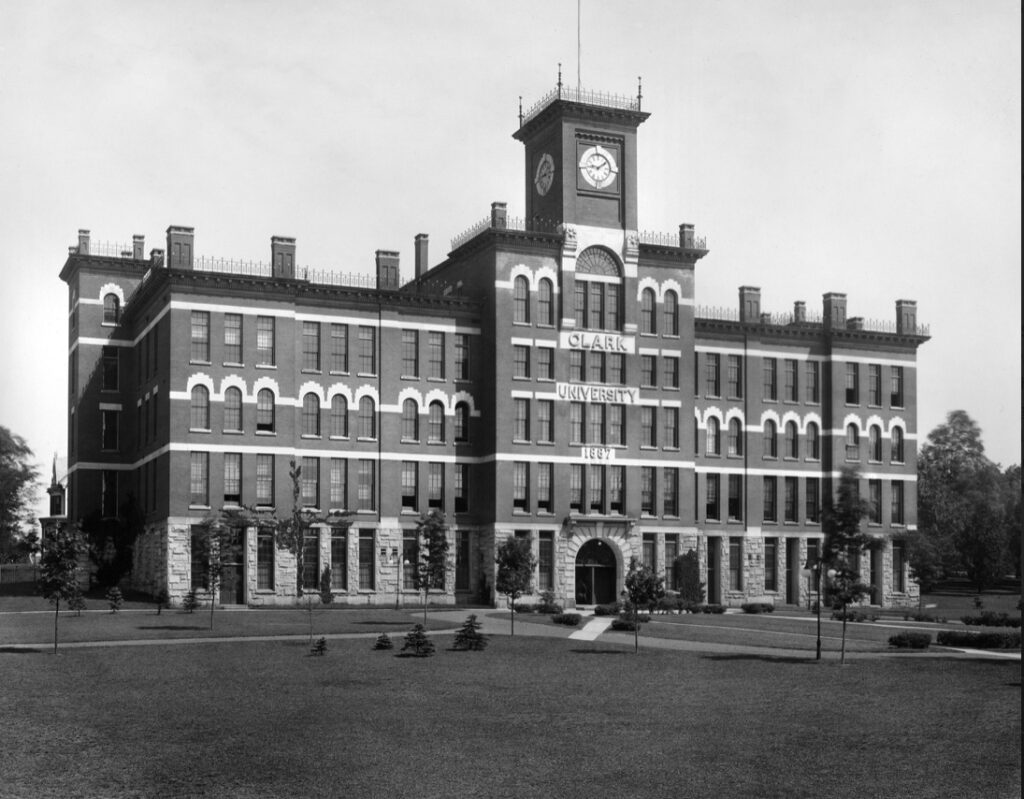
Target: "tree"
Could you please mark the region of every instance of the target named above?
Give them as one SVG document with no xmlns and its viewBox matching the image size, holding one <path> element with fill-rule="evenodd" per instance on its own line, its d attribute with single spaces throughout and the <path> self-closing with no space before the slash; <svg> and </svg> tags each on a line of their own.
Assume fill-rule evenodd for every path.
<svg viewBox="0 0 1024 799">
<path fill-rule="evenodd" d="M 705 587 L 700 578 L 700 568 L 698 554 L 691 548 L 687 553 L 677 556 L 673 563 L 673 571 L 681 600 L 690 606 L 703 604 L 705 600 Z"/>
<path fill-rule="evenodd" d="M 24 439 L 11 432 L 8 428 L 0 426 L 0 561 L 15 557 L 17 542 L 21 538 L 23 525 L 30 517 L 30 509 L 35 499 L 35 483 L 39 475 L 31 461 L 33 454 Z"/>
<path fill-rule="evenodd" d="M 638 612 L 640 606 L 647 606 L 665 596 L 663 577 L 659 576 L 646 564 L 640 563 L 636 557 L 631 557 L 629 569 L 624 580 L 625 588 L 623 593 L 628 599 L 632 610 L 634 634 L 635 653 L 639 653 L 639 627 Z"/>
<path fill-rule="evenodd" d="M 196 553 L 206 565 L 207 588 L 210 596 L 210 630 L 214 628 L 214 612 L 217 601 L 217 597 L 227 566 L 238 562 L 242 555 L 245 529 L 252 523 L 245 508 L 223 508 L 204 519 L 201 528 L 203 532 L 195 541 L 201 552 Z"/>
<path fill-rule="evenodd" d="M 133 566 L 133 555 L 135 542 L 144 529 L 145 516 L 134 495 L 130 493 L 118 509 L 118 516 L 104 518 L 99 511 L 92 512 L 82 521 L 81 528 L 88 545 L 89 558 L 95 566 L 95 581 L 107 588 L 117 586 L 124 576 L 130 572 Z"/>
<path fill-rule="evenodd" d="M 443 589 L 448 568 L 450 543 L 447 534 L 444 514 L 437 509 L 433 509 L 427 514 L 422 515 L 417 525 L 417 556 L 414 574 L 414 588 L 424 591 L 424 627 L 427 622 L 428 595 L 431 588 Z"/>
<path fill-rule="evenodd" d="M 515 601 L 523 594 L 528 592 L 537 561 L 532 552 L 529 540 L 510 535 L 504 543 L 499 547 L 495 561 L 498 567 L 495 587 L 498 592 L 506 595 L 509 602 L 511 614 L 511 634 L 514 635 Z"/>
<path fill-rule="evenodd" d="M 824 563 L 828 568 L 832 599 L 842 607 L 842 633 L 841 662 L 845 664 L 845 645 L 848 605 L 859 600 L 868 593 L 869 587 L 860 580 L 859 567 L 861 556 L 871 541 L 870 536 L 860 530 L 860 523 L 870 510 L 868 503 L 859 496 L 860 474 L 855 468 L 845 467 L 841 472 L 835 496 L 827 502 L 822 515 L 822 525 L 825 535 L 824 550 Z"/>
<path fill-rule="evenodd" d="M 79 560 L 86 550 L 81 533 L 77 525 L 62 522 L 57 524 L 44 541 L 40 565 L 40 586 L 43 596 L 54 605 L 54 655 L 58 652 L 58 620 L 61 600 L 71 601 L 79 592 L 78 582 Z"/>
<path fill-rule="evenodd" d="M 1002 476 L 1002 490 L 1004 501 L 1004 525 L 1007 559 L 1007 566 L 1019 580 L 1021 576 L 1021 555 L 1022 533 L 1024 529 L 1024 510 L 1022 510 L 1022 477 L 1020 465 L 1012 465 L 1005 470 Z"/>
<path fill-rule="evenodd" d="M 1000 576 L 1007 562 L 1005 517 L 1006 505 L 1002 490 L 1003 478 L 998 468 L 985 456 L 980 429 L 964 410 L 949 412 L 946 422 L 932 430 L 918 457 L 918 514 L 920 530 L 933 542 L 935 551 L 941 553 L 945 571 L 964 569 L 979 592 Z M 929 548 L 918 546 L 908 552 L 912 568 L 917 569 L 921 560 L 929 557 Z"/>
<path fill-rule="evenodd" d="M 481 632 L 482 625 L 477 619 L 476 614 L 471 614 L 465 621 L 460 629 L 456 631 L 453 648 L 457 650 L 464 650 L 481 651 L 485 649 L 488 641 L 487 635 Z"/>
</svg>

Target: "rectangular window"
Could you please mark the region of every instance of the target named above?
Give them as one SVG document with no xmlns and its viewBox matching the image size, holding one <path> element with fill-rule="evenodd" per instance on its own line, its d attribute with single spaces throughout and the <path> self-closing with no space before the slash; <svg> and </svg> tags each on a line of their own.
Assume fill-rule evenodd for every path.
<svg viewBox="0 0 1024 799">
<path fill-rule="evenodd" d="M 359 341 L 359 373 L 365 375 L 376 375 L 376 364 L 376 329 L 369 326 L 360 326 L 358 331 Z"/>
<path fill-rule="evenodd" d="M 242 314 L 226 313 L 224 319 L 224 361 L 233 364 L 241 364 L 243 355 L 242 343 Z"/>
<path fill-rule="evenodd" d="M 537 378 L 540 380 L 554 380 L 554 349 L 549 347 L 538 347 L 537 354 Z"/>
<path fill-rule="evenodd" d="M 850 362 L 846 364 L 845 393 L 845 402 L 848 404 L 859 404 L 859 364 Z"/>
<path fill-rule="evenodd" d="M 765 564 L 765 591 L 778 591 L 778 538 L 765 538 L 765 550 L 764 556 Z"/>
<path fill-rule="evenodd" d="M 402 364 L 401 375 L 405 377 L 418 377 L 419 373 L 418 369 L 419 339 L 418 331 L 412 330 L 402 330 Z"/>
<path fill-rule="evenodd" d="M 360 529 L 359 534 L 358 564 L 359 572 L 359 590 L 375 590 L 374 533 L 372 529 Z"/>
<path fill-rule="evenodd" d="M 577 402 L 570 402 L 570 443 L 584 443 L 584 408 L 583 403 Z"/>
<path fill-rule="evenodd" d="M 100 500 L 101 510 L 101 514 L 104 518 L 108 518 L 117 516 L 119 508 L 118 497 L 118 473 L 114 470 L 103 470 L 101 474 L 101 495 Z M 199 453 L 204 455 L 208 458 L 207 453 Z M 208 480 L 206 484 L 208 487 Z"/>
<path fill-rule="evenodd" d="M 667 516 L 679 516 L 678 495 L 678 468 L 665 468 L 663 472 L 663 513 Z"/>
<path fill-rule="evenodd" d="M 347 529 L 336 527 L 331 529 L 330 552 L 331 586 L 332 590 L 345 591 L 348 587 L 348 552 Z"/>
<path fill-rule="evenodd" d="M 275 352 L 275 317 L 258 316 L 256 321 L 257 327 L 257 365 L 266 366 L 272 366 L 276 365 Z"/>
<path fill-rule="evenodd" d="M 603 383 L 605 380 L 605 354 L 602 352 L 597 352 L 591 351 L 588 356 L 587 360 L 588 368 L 588 378 L 589 382 L 598 383 Z"/>
<path fill-rule="evenodd" d="M 273 532 L 268 528 L 260 527 L 257 533 L 257 549 L 256 553 L 257 573 L 257 590 L 274 590 L 275 583 L 274 579 L 275 569 L 275 548 Z"/>
<path fill-rule="evenodd" d="M 679 388 L 679 358 L 672 356 L 666 356 L 662 358 L 663 368 L 663 386 L 666 388 Z"/>
<path fill-rule="evenodd" d="M 820 521 L 820 478 L 807 478 L 805 485 L 805 499 L 806 521 L 816 523 Z"/>
<path fill-rule="evenodd" d="M 542 591 L 554 591 L 554 531 L 540 531 L 538 545 L 538 588 Z"/>
<path fill-rule="evenodd" d="M 525 462 L 513 462 L 513 509 L 520 511 L 529 511 L 529 464 Z"/>
<path fill-rule="evenodd" d="M 302 457 L 301 462 L 301 474 L 300 478 L 301 502 L 303 506 L 319 508 L 320 504 L 319 481 L 319 459 L 314 457 Z"/>
<path fill-rule="evenodd" d="M 706 499 L 705 518 L 709 520 L 720 520 L 720 475 L 716 474 L 706 474 Z"/>
<path fill-rule="evenodd" d="M 608 484 L 607 488 L 608 498 L 608 512 L 612 514 L 624 514 L 625 510 L 625 474 L 623 466 L 617 466 L 613 465 L 608 467 Z"/>
<path fill-rule="evenodd" d="M 676 560 L 679 556 L 679 538 L 677 534 L 666 534 L 665 539 L 665 554 L 664 558 L 665 574 L 665 587 L 669 590 L 678 590 L 679 584 L 676 578 L 674 565 Z"/>
<path fill-rule="evenodd" d="M 743 589 L 743 539 L 739 537 L 729 537 L 729 586 L 730 590 L 739 591 Z"/>
<path fill-rule="evenodd" d="M 902 525 L 905 523 L 904 514 L 904 483 L 901 481 L 892 481 L 891 486 L 891 524 L 896 525 Z"/>
<path fill-rule="evenodd" d="M 603 311 L 604 293 L 604 288 L 603 284 L 596 282 L 589 283 L 589 304 L 588 308 L 589 326 L 590 329 L 602 329 L 604 317 Z"/>
<path fill-rule="evenodd" d="M 679 449 L 679 408 L 673 407 L 665 407 L 663 411 L 663 446 L 672 449 Z"/>
<path fill-rule="evenodd" d="M 348 507 L 347 495 L 348 491 L 348 461 L 343 458 L 332 458 L 330 464 L 330 508 L 343 509 Z"/>
<path fill-rule="evenodd" d="M 191 311 L 191 338 L 190 361 L 208 363 L 210 359 L 210 313 L 205 311 Z"/>
<path fill-rule="evenodd" d="M 190 457 L 190 505 L 209 506 L 209 453 L 201 452 L 191 452 Z"/>
<path fill-rule="evenodd" d="M 554 479 L 553 480 L 554 465 L 550 463 L 539 463 L 537 466 L 537 508 L 538 512 L 550 513 L 553 512 L 553 496 L 552 491 Z"/>
<path fill-rule="evenodd" d="M 403 510 L 414 511 L 418 511 L 418 466 L 417 462 L 411 461 L 403 461 L 401 468 L 401 507 Z"/>
<path fill-rule="evenodd" d="M 516 441 L 530 441 L 530 399 L 516 398 L 514 401 L 514 415 L 513 438 Z"/>
<path fill-rule="evenodd" d="M 657 437 L 655 423 L 655 407 L 645 405 L 640 407 L 641 427 L 641 438 L 640 442 L 641 446 L 652 447 L 657 447 Z"/>
<path fill-rule="evenodd" d="M 818 404 L 820 400 L 820 363 L 816 361 L 809 361 L 806 365 L 806 385 L 805 396 L 808 403 Z"/>
<path fill-rule="evenodd" d="M 242 470 L 242 453 L 224 453 L 224 504 L 241 505 Z"/>
<path fill-rule="evenodd" d="M 869 405 L 876 406 L 881 406 L 882 402 L 881 371 L 881 365 L 875 364 L 868 364 L 869 391 L 868 400 Z"/>
<path fill-rule="evenodd" d="M 733 521 L 742 520 L 743 516 L 742 475 L 731 474 L 728 478 L 728 520 Z"/>
<path fill-rule="evenodd" d="M 530 377 L 530 347 L 522 345 L 513 345 L 513 376 L 516 378 L 525 379 Z"/>
<path fill-rule="evenodd" d="M 471 545 L 469 531 L 460 529 L 455 532 L 455 591 L 470 591 L 470 575 Z"/>
<path fill-rule="evenodd" d="M 581 281 L 576 281 L 574 288 L 574 315 L 575 327 L 578 329 L 586 329 L 586 314 L 587 284 Z"/>
<path fill-rule="evenodd" d="M 642 466 L 641 469 L 640 497 L 641 503 L 641 514 L 646 515 L 656 515 L 655 500 L 655 467 Z"/>
<path fill-rule="evenodd" d="M 331 344 L 331 371 L 339 373 L 348 373 L 349 367 L 348 324 L 331 324 L 330 328 Z"/>
<path fill-rule="evenodd" d="M 785 384 L 785 390 L 784 399 L 788 402 L 796 402 L 799 400 L 797 371 L 798 365 L 796 360 L 790 359 L 786 359 L 784 363 L 785 372 L 784 376 Z"/>
<path fill-rule="evenodd" d="M 320 576 L 320 555 L 319 528 L 312 528 L 303 535 L 302 546 L 302 586 L 304 591 L 315 592 L 319 590 Z"/>
<path fill-rule="evenodd" d="M 902 593 L 906 591 L 906 570 L 905 565 L 906 561 L 905 546 L 902 541 L 894 541 L 892 545 L 892 585 L 895 592 Z"/>
<path fill-rule="evenodd" d="M 444 477 L 444 463 L 428 463 L 428 507 L 432 509 L 444 510 L 444 496 L 445 492 Z"/>
<path fill-rule="evenodd" d="M 657 539 L 655 534 L 645 533 L 642 539 L 642 548 L 641 559 L 642 563 L 651 569 L 652 571 L 656 569 L 656 547 Z"/>
<path fill-rule="evenodd" d="M 903 367 L 898 366 L 890 367 L 890 405 L 894 408 L 904 408 L 904 372 Z"/>
<path fill-rule="evenodd" d="M 208 568 L 206 536 L 204 527 L 200 525 L 190 525 L 190 560 L 191 564 L 190 585 L 191 590 L 208 590 Z"/>
<path fill-rule="evenodd" d="M 616 404 L 607 406 L 608 411 L 607 426 L 607 444 L 612 445 L 625 445 L 625 406 Z"/>
<path fill-rule="evenodd" d="M 765 358 L 763 362 L 763 368 L 764 390 L 763 399 L 773 401 L 777 399 L 777 360 L 774 358 Z"/>
<path fill-rule="evenodd" d="M 588 505 L 590 513 L 605 514 L 605 468 L 600 465 L 590 465 L 587 473 Z"/>
<path fill-rule="evenodd" d="M 428 332 L 428 378 L 443 380 L 445 376 L 445 333 L 438 331 Z"/>
<path fill-rule="evenodd" d="M 469 468 L 467 464 L 457 463 L 454 468 L 454 504 L 456 513 L 465 513 L 469 511 Z"/>
<path fill-rule="evenodd" d="M 583 466 L 580 464 L 570 464 L 570 481 L 569 488 L 570 494 L 569 501 L 571 510 L 579 512 L 583 511 L 583 494 L 584 490 L 583 479 Z"/>
<path fill-rule="evenodd" d="M 706 395 L 717 397 L 720 396 L 721 376 L 721 370 L 720 355 L 716 353 L 704 353 L 705 365 L 706 389 Z"/>
<path fill-rule="evenodd" d="M 620 330 L 619 318 L 620 298 L 621 291 L 619 284 L 605 284 L 606 291 L 605 298 L 605 329 L 610 330 Z"/>
<path fill-rule="evenodd" d="M 454 339 L 454 376 L 456 380 L 468 380 L 470 377 L 470 340 L 468 334 L 456 333 Z"/>
<path fill-rule="evenodd" d="M 606 382 L 612 384 L 621 385 L 624 383 L 625 363 L 625 356 L 621 353 L 606 353 L 605 357 L 606 365 Z"/>
<path fill-rule="evenodd" d="M 589 430 L 588 443 L 593 444 L 605 444 L 605 405 L 597 403 L 590 406 L 587 413 Z"/>
<path fill-rule="evenodd" d="M 728 396 L 731 398 L 740 398 L 743 396 L 742 391 L 742 356 L 738 355 L 728 355 Z"/>
<path fill-rule="evenodd" d="M 375 462 L 369 459 L 360 459 L 357 490 L 358 510 L 371 511 L 376 509 Z"/>
<path fill-rule="evenodd" d="M 119 422 L 120 412 L 116 410 L 103 410 L 101 413 L 102 437 L 102 449 L 106 451 L 117 451 L 119 446 Z"/>
<path fill-rule="evenodd" d="M 257 454 L 256 459 L 256 505 L 274 506 L 274 456 L 270 454 Z"/>
<path fill-rule="evenodd" d="M 654 387 L 657 385 L 656 378 L 656 356 L 652 355 L 640 355 L 640 362 L 641 372 L 640 377 L 641 386 L 648 387 Z"/>
<path fill-rule="evenodd" d="M 798 522 L 798 478 L 794 477 L 784 477 L 784 521 L 789 522 Z"/>
<path fill-rule="evenodd" d="M 537 400 L 537 410 L 538 416 L 537 423 L 538 427 L 537 432 L 537 440 L 540 442 L 550 443 L 554 441 L 553 432 L 553 410 L 554 404 L 552 400 Z"/>
<path fill-rule="evenodd" d="M 872 479 L 868 481 L 869 496 L 868 500 L 869 504 L 869 514 L 868 519 L 871 524 L 881 524 L 882 520 L 882 510 L 881 481 Z"/>
<path fill-rule="evenodd" d="M 763 521 L 768 522 L 778 522 L 777 507 L 777 478 L 774 476 L 765 476 L 763 479 Z"/>
<path fill-rule="evenodd" d="M 569 353 L 569 377 L 570 381 L 578 382 L 582 382 L 584 378 L 583 374 L 584 364 L 584 352 L 577 350 L 571 350 Z"/>
<path fill-rule="evenodd" d="M 119 356 L 117 347 L 109 346 L 102 346 L 102 379 L 101 388 L 105 391 L 117 391 L 119 388 Z"/>
</svg>

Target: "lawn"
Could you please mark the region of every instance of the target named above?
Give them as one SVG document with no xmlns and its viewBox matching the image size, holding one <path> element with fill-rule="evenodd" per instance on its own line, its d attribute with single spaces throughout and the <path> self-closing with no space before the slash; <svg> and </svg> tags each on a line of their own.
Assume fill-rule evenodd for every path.
<svg viewBox="0 0 1024 799">
<path fill-rule="evenodd" d="M 509 797 L 702 796 L 799 797 L 1020 797 L 1020 662 L 924 658 L 874 658 L 847 665 L 751 655 L 706 655 L 649 649 L 639 655 L 609 642 L 582 643 L 561 638 L 495 637 L 483 654 L 446 651 L 450 637 L 442 635 L 436 657 L 410 660 L 371 650 L 368 639 L 331 640 L 325 657 L 311 657 L 303 642 L 236 642 L 223 644 L 69 649 L 58 655 L 0 651 L 0 675 L 7 699 L 0 735 L 3 764 L 0 795 L 15 797 L 303 797 L 324 796 Z"/>
</svg>

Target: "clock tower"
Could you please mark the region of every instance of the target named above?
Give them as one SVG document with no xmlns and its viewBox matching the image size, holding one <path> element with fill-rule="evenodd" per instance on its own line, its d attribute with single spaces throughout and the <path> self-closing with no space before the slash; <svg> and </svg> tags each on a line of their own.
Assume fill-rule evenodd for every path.
<svg viewBox="0 0 1024 799">
<path fill-rule="evenodd" d="M 520 111 L 520 128 L 512 135 L 525 145 L 526 218 L 542 224 L 566 224 L 629 230 L 637 230 L 636 169 L 637 128 L 650 115 L 641 111 L 642 94 L 639 87 L 636 97 L 622 97 L 563 86 L 560 74 L 558 85 L 525 114 Z"/>
</svg>

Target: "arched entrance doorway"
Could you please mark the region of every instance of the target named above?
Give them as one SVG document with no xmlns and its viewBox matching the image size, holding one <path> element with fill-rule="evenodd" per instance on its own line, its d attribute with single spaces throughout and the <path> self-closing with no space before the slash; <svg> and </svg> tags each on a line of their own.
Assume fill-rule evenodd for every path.
<svg viewBox="0 0 1024 799">
<path fill-rule="evenodd" d="M 577 604 L 602 604 L 615 602 L 616 596 L 617 561 L 611 545 L 605 540 L 592 539 L 584 544 L 577 553 L 575 570 L 576 584 L 575 598 Z"/>
</svg>

